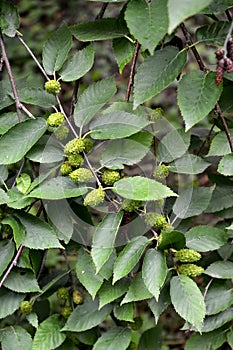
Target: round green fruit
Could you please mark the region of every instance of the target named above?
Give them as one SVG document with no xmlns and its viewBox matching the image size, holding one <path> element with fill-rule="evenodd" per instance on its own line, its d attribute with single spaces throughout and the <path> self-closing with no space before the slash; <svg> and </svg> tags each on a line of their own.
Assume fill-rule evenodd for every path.
<svg viewBox="0 0 233 350">
<path fill-rule="evenodd" d="M 45 86 L 45 90 L 49 93 L 52 94 L 58 94 L 60 92 L 61 88 L 60 83 L 56 80 L 50 80 L 46 82 L 44 86 Z"/>
<path fill-rule="evenodd" d="M 175 255 L 176 259 L 180 261 L 181 262 L 195 262 L 201 259 L 201 254 L 198 252 L 192 249 L 185 249 L 185 248 L 176 252 Z"/>
<path fill-rule="evenodd" d="M 32 306 L 31 302 L 27 301 L 22 301 L 20 304 L 20 310 L 22 314 L 26 315 L 30 314 L 32 310 Z"/>
<path fill-rule="evenodd" d="M 92 191 L 88 193 L 84 199 L 84 206 L 95 206 L 103 202 L 104 200 L 105 195 L 104 191 L 100 186 L 100 188 L 92 190 Z"/>
<path fill-rule="evenodd" d="M 128 212 L 133 212 L 133 211 L 141 206 L 142 202 L 137 200 L 124 199 L 121 206 L 123 210 L 124 210 Z"/>
<path fill-rule="evenodd" d="M 189 276 L 195 277 L 201 275 L 204 271 L 205 270 L 201 267 L 194 264 L 183 264 L 178 267 L 178 272 L 179 274 L 183 274 Z"/>
<path fill-rule="evenodd" d="M 92 177 L 93 176 L 91 171 L 88 169 L 84 168 L 80 168 L 73 171 L 69 174 L 70 179 L 76 183 L 82 182 L 86 182 L 90 180 Z"/>
<path fill-rule="evenodd" d="M 61 166 L 60 170 L 61 174 L 61 175 L 65 176 L 69 175 L 72 171 L 72 167 L 70 162 L 64 162 Z"/>
<path fill-rule="evenodd" d="M 74 290 L 72 295 L 73 299 L 73 301 L 75 304 L 79 304 L 78 305 L 83 303 L 83 297 L 81 293 L 77 290 Z"/>
<path fill-rule="evenodd" d="M 70 141 L 65 145 L 64 152 L 67 155 L 74 155 L 78 154 L 84 150 L 85 146 L 84 142 L 82 138 L 76 138 Z"/>
<path fill-rule="evenodd" d="M 68 162 L 69 162 L 71 166 L 76 167 L 77 167 L 81 166 L 84 162 L 84 158 L 79 154 L 70 154 L 72 155 L 68 155 Z"/>
<path fill-rule="evenodd" d="M 63 287 L 62 287 L 58 289 L 57 292 L 57 297 L 60 301 L 64 301 L 68 300 L 69 296 L 69 292 L 67 288 Z"/>
<path fill-rule="evenodd" d="M 47 124 L 52 127 L 57 127 L 64 123 L 65 119 L 63 114 L 59 112 L 54 113 L 50 114 L 48 118 L 47 119 Z"/>
<path fill-rule="evenodd" d="M 112 170 L 105 170 L 102 174 L 102 180 L 104 184 L 112 186 L 110 185 L 113 185 L 116 181 L 120 180 L 120 173 L 118 171 Z"/>
</svg>

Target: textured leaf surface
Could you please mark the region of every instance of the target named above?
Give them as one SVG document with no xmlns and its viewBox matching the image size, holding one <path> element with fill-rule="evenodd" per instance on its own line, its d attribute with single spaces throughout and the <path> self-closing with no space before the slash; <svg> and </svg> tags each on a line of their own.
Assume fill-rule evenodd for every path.
<svg viewBox="0 0 233 350">
<path fill-rule="evenodd" d="M 22 159 L 23 157 L 45 132 L 47 128 L 46 122 L 42 119 L 31 119 L 17 124 L 10 129 L 1 137 L 0 142 L 0 164 L 11 164 L 16 162 Z M 11 152 L 13 148 L 14 152 Z"/>
<path fill-rule="evenodd" d="M 194 70 L 189 72 L 184 75 L 179 83 L 178 88 L 178 104 L 185 122 L 186 131 L 188 130 L 208 115 L 208 114 L 214 107 L 220 96 L 222 92 L 222 85 L 216 86 L 215 79 L 215 72 L 210 72 L 205 75 L 202 71 Z M 192 86 L 190 86 L 190 81 L 192 82 Z"/>
<path fill-rule="evenodd" d="M 32 348 L 32 339 L 30 334 L 23 328 L 19 326 L 10 326 L 12 327 L 7 327 L 2 330 L 1 333 L 1 340 L 2 350 L 10 350 L 19 349 L 21 348 L 25 350 L 31 350 Z"/>
<path fill-rule="evenodd" d="M 229 208 L 233 206 L 233 196 L 231 191 L 231 187 L 227 186 L 229 187 L 216 187 L 214 191 L 210 202 L 205 212 L 212 213 L 225 209 Z"/>
<path fill-rule="evenodd" d="M 223 157 L 219 163 L 218 168 L 218 172 L 226 176 L 232 176 L 233 174 L 233 155 L 231 154 L 230 154 L 223 156 Z"/>
<path fill-rule="evenodd" d="M 27 154 L 26 157 L 31 160 L 35 162 L 43 163 L 48 164 L 62 161 L 64 158 L 64 153 L 60 146 L 54 145 L 41 145 L 35 144 Z"/>
<path fill-rule="evenodd" d="M 131 338 L 131 333 L 130 329 L 121 327 L 117 327 L 112 329 L 111 329 L 106 332 L 98 339 L 93 348 L 93 350 L 107 350 L 105 349 L 112 350 L 119 349 L 124 350 L 127 348 L 130 342 Z"/>
<path fill-rule="evenodd" d="M 134 51 L 134 46 L 132 42 L 125 38 L 115 38 L 117 39 L 113 39 L 113 46 L 114 52 L 118 65 L 120 74 L 122 74 L 122 72 L 126 64 L 132 59 Z"/>
<path fill-rule="evenodd" d="M 53 315 L 49 317 L 40 324 L 35 334 L 32 347 L 32 350 L 43 350 L 54 349 L 61 345 L 64 341 L 66 339 L 66 335 L 60 331 L 63 326 L 63 320 L 61 320 L 60 316 L 56 314 Z"/>
<path fill-rule="evenodd" d="M 201 334 L 197 334 L 197 333 L 193 335 L 188 339 L 186 343 L 185 350 L 194 350 L 198 349 L 207 350 L 215 350 L 221 346 L 226 340 L 226 334 L 225 330 L 218 330 L 207 333 Z"/>
<path fill-rule="evenodd" d="M 230 147 L 225 132 L 221 131 L 222 132 L 217 133 L 216 137 L 215 135 L 214 137 L 211 143 L 211 144 L 208 155 L 206 156 L 217 156 L 226 155 L 231 153 Z M 233 137 L 233 130 L 231 129 L 229 129 L 231 137 Z"/>
<path fill-rule="evenodd" d="M 132 0 L 128 5 L 125 14 L 125 18 L 129 29 L 131 34 L 146 48 L 150 51 L 150 54 L 153 54 L 154 49 L 162 39 L 167 32 L 168 20 L 167 5 L 167 1 L 153 0 L 152 2 L 148 3 L 143 0 Z"/>
<path fill-rule="evenodd" d="M 24 272 L 23 274 L 18 273 L 20 272 L 15 271 L 11 271 L 11 272 L 4 284 L 4 286 L 11 290 L 15 292 L 23 293 L 36 292 L 40 292 L 40 288 L 34 275 L 31 271 Z"/>
<path fill-rule="evenodd" d="M 14 255 L 15 248 L 14 243 L 10 240 L 2 240 L 0 243 L 0 253 L 1 251 L 0 258 L 0 277 L 4 271 L 7 267 Z"/>
<path fill-rule="evenodd" d="M 55 96 L 51 94 L 50 94 L 44 90 L 38 88 L 32 87 L 24 87 L 26 88 L 21 88 L 19 91 L 19 95 L 20 101 L 29 104 L 43 107 L 44 108 L 48 107 L 47 108 L 51 107 L 56 104 Z"/>
<path fill-rule="evenodd" d="M 218 22 L 211 23 L 213 24 L 203 26 L 197 29 L 196 33 L 196 37 L 198 41 L 202 41 L 209 44 L 221 45 L 223 46 L 226 37 L 229 30 L 230 25 L 231 24 L 226 21 L 218 21 Z"/>
<path fill-rule="evenodd" d="M 160 316 L 166 308 L 170 305 L 171 301 L 170 295 L 169 292 L 169 285 L 166 283 L 164 287 L 162 289 L 157 302 L 155 299 L 156 298 L 152 298 L 147 301 L 148 303 L 148 305 L 151 310 L 153 314 L 155 319 L 155 323 L 157 324 Z"/>
<path fill-rule="evenodd" d="M 136 177 L 126 178 L 122 179 L 114 183 L 113 190 L 124 198 L 146 201 L 149 200 L 159 200 L 167 197 L 174 196 L 178 196 L 174 192 L 164 185 L 154 180 L 145 177 L 135 176 Z"/>
<path fill-rule="evenodd" d="M 137 263 L 139 260 L 143 252 L 146 247 L 150 242 L 147 238 L 143 236 L 140 236 L 134 239 L 126 245 L 117 258 L 117 259 L 114 265 L 113 283 L 125 276 L 130 272 Z"/>
<path fill-rule="evenodd" d="M 206 306 L 206 314 L 209 315 L 214 315 L 230 307 L 233 301 L 233 292 L 225 283 L 224 285 L 218 284 L 214 285 L 212 284 L 210 288 L 207 292 L 205 300 Z"/>
<path fill-rule="evenodd" d="M 206 274 L 212 277 L 216 278 L 229 279 L 233 278 L 233 262 L 229 261 L 215 261 L 214 263 L 210 264 L 206 270 L 205 269 L 205 274 Z"/>
<path fill-rule="evenodd" d="M 174 81 L 177 76 L 181 71 L 186 61 L 186 52 L 184 51 L 180 53 L 176 47 L 168 46 L 161 50 L 156 51 L 154 55 L 147 58 L 140 66 L 135 76 L 134 101 L 134 106 L 135 108 L 140 104 L 148 100 L 160 92 L 171 83 Z"/>
<path fill-rule="evenodd" d="M 205 306 L 204 299 L 199 289 L 196 284 L 192 279 L 184 275 L 174 276 L 171 280 L 170 289 L 171 300 L 174 307 L 178 314 L 187 321 L 194 325 L 200 332 L 202 325 L 205 314 Z"/>
<path fill-rule="evenodd" d="M 105 306 L 100 310 L 98 310 L 98 308 L 99 304 L 97 299 L 93 300 L 95 301 L 87 301 L 83 304 L 76 307 L 68 319 L 63 329 L 61 330 L 66 331 L 68 331 L 81 332 L 92 328 L 98 325 L 105 320 L 105 319 L 109 314 L 112 310 L 113 306 L 109 304 Z"/>
<path fill-rule="evenodd" d="M 158 243 L 158 246 L 157 246 L 159 250 L 165 250 L 163 249 L 173 248 L 177 250 L 183 249 L 186 243 L 185 237 L 183 233 L 178 231 L 174 231 L 170 232 L 168 231 L 166 232 L 167 231 L 163 232 Z"/>
<path fill-rule="evenodd" d="M 122 321 L 133 322 L 134 310 L 134 303 L 126 303 L 128 304 L 120 305 L 122 306 L 116 304 L 113 311 L 114 311 L 114 315 L 117 319 Z"/>
<path fill-rule="evenodd" d="M 0 290 L 0 319 L 2 319 L 9 315 L 13 314 L 19 307 L 21 302 L 25 297 L 25 294 L 20 293 L 16 293 L 11 291 L 10 290 L 3 287 Z"/>
<path fill-rule="evenodd" d="M 157 148 L 157 155 L 160 161 L 165 162 L 170 162 L 184 155 L 188 149 L 190 144 L 190 134 L 189 132 L 185 132 L 184 129 L 180 129 L 176 130 L 173 130 L 167 133 L 162 139 L 159 143 L 159 144 Z M 191 160 L 187 163 L 191 165 Z"/>
<path fill-rule="evenodd" d="M 231 308 L 228 309 L 215 315 L 209 316 L 206 317 L 204 321 L 203 326 L 201 330 L 204 333 L 210 332 L 214 330 L 219 328 L 225 324 L 230 321 L 232 321 L 233 315 L 233 309 Z"/>
<path fill-rule="evenodd" d="M 130 285 L 127 293 L 123 300 L 122 299 L 121 305 L 134 301 L 138 301 L 148 299 L 152 297 L 153 296 L 148 290 L 146 287 L 142 278 L 142 272 L 138 273 Z"/>
<path fill-rule="evenodd" d="M 129 281 L 126 279 L 118 281 L 115 285 L 112 285 L 111 281 L 105 281 L 101 288 L 99 292 L 99 309 L 100 309 L 105 305 L 110 303 L 123 295 L 127 290 L 129 286 Z"/>
<path fill-rule="evenodd" d="M 72 37 L 71 33 L 69 29 L 64 22 L 61 27 L 57 30 L 51 34 L 51 35 L 44 45 L 42 55 L 44 68 L 47 74 L 52 75 L 61 68 L 63 64 L 67 57 L 72 45 Z"/>
<path fill-rule="evenodd" d="M 10 37 L 14 37 L 19 26 L 19 18 L 18 14 L 17 7 L 7 1 L 2 1 L 1 5 L 0 24 L 1 29 L 3 34 L 4 34 Z"/>
<path fill-rule="evenodd" d="M 196 156 L 192 154 L 187 154 L 180 158 L 169 164 L 169 170 L 173 172 L 188 174 L 199 174 L 201 173 L 208 168 L 211 164 L 205 161 L 200 157 Z"/>
<path fill-rule="evenodd" d="M 0 115 L 0 134 L 3 134 L 9 130 L 10 128 L 18 123 L 18 117 L 17 113 L 12 112 L 8 112 Z M 1 100 L 0 102 L 1 104 Z"/>
<path fill-rule="evenodd" d="M 186 240 L 186 244 L 188 248 L 196 250 L 200 252 L 205 252 L 213 250 L 218 249 L 226 243 L 229 237 L 228 236 L 225 232 L 225 231 L 215 227 L 212 227 L 204 225 L 199 225 L 201 226 L 196 226 L 190 229 L 185 235 Z"/>
<path fill-rule="evenodd" d="M 107 261 L 112 253 L 117 233 L 123 216 L 123 212 L 115 213 L 109 213 L 97 227 L 94 233 L 93 238 L 92 248 L 91 255 L 96 268 L 96 272 L 98 273 L 102 267 Z"/>
<path fill-rule="evenodd" d="M 2 221 L 2 224 L 9 224 L 13 231 L 14 240 L 16 245 L 16 248 L 17 250 L 22 243 L 25 237 L 25 230 L 23 226 L 17 219 L 12 216 L 7 216 L 9 217 L 5 217 Z M 3 257 L 4 255 L 4 248 L 3 250 Z M 11 256 L 10 252 L 9 255 Z M 1 247 L 0 249 L 1 251 Z M 1 272 L 1 268 L 0 270 Z"/>
</svg>

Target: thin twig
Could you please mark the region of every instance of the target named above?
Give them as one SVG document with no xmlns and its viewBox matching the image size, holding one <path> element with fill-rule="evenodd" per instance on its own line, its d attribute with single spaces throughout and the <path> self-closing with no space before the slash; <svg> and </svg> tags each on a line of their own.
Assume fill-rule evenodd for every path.
<svg viewBox="0 0 233 350">
<path fill-rule="evenodd" d="M 21 108 L 26 115 L 30 118 L 32 119 L 36 119 L 32 113 L 22 104 L 21 103 Z"/>
<path fill-rule="evenodd" d="M 12 188 L 15 186 L 17 179 L 21 174 L 25 163 L 25 158 L 23 158 L 23 160 L 18 172 L 16 176 L 15 177 L 14 181 L 12 185 Z"/>
<path fill-rule="evenodd" d="M 214 278 L 211 278 L 207 285 L 206 286 L 204 290 L 203 297 L 205 299 L 210 286 L 214 280 Z"/>
<path fill-rule="evenodd" d="M 0 44 L 2 53 L 2 57 L 5 63 L 7 71 L 11 85 L 13 94 L 14 96 L 16 108 L 17 113 L 19 122 L 23 121 L 22 120 L 21 109 L 21 104 L 19 98 L 18 93 L 14 79 L 11 68 L 10 63 L 8 59 L 3 38 L 2 32 L 0 29 Z"/>
<path fill-rule="evenodd" d="M 44 268 L 45 262 L 47 257 L 48 249 L 46 250 L 45 251 L 43 255 L 42 261 L 38 272 L 36 278 L 38 280 L 40 279 L 42 272 Z"/>
<path fill-rule="evenodd" d="M 22 245 L 21 244 L 15 256 L 7 270 L 2 279 L 0 282 L 0 288 L 2 287 L 9 275 L 14 266 L 18 265 L 17 264 L 17 262 L 23 250 L 24 246 Z"/>
<path fill-rule="evenodd" d="M 99 179 L 98 178 L 98 177 L 95 172 L 95 171 L 92 166 L 88 159 L 87 154 L 86 156 L 85 152 L 83 152 L 84 157 L 87 164 L 94 177 L 95 178 L 97 183 L 99 187 L 102 187 L 102 185 Z"/>
<path fill-rule="evenodd" d="M 95 19 L 97 20 L 102 18 L 108 5 L 108 3 L 104 3 L 106 4 L 103 4 L 100 11 L 97 15 Z"/>
<path fill-rule="evenodd" d="M 206 142 L 210 137 L 215 126 L 215 125 L 214 123 L 211 127 L 211 129 L 210 129 L 208 134 L 206 138 L 202 143 L 197 153 L 196 152 L 197 157 L 201 152 Z"/>
<path fill-rule="evenodd" d="M 233 151 L 233 143 L 229 129 L 226 122 L 219 105 L 220 104 L 216 103 L 215 108 L 220 118 L 225 132 L 227 137 L 228 141 L 231 151 L 232 153 Z"/>
<path fill-rule="evenodd" d="M 78 138 L 78 135 L 72 124 L 66 114 L 64 110 L 60 101 L 59 97 L 56 94 L 56 99 L 61 112 L 63 114 L 70 129 L 76 138 Z"/>
<path fill-rule="evenodd" d="M 141 45 L 137 40 L 134 52 L 134 54 L 132 62 L 130 74 L 127 90 L 126 94 L 126 98 L 125 98 L 127 102 L 129 102 L 131 91 L 134 84 L 134 78 L 135 74 L 136 64 L 138 58 L 139 52 Z"/>
</svg>

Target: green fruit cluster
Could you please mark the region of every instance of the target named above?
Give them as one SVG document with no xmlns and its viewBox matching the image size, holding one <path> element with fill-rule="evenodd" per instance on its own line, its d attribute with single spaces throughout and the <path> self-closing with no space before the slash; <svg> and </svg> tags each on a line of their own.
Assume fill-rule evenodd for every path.
<svg viewBox="0 0 233 350">
<path fill-rule="evenodd" d="M 102 180 L 104 184 L 112 186 L 110 185 L 113 185 L 116 181 L 120 180 L 120 173 L 118 171 L 114 170 L 105 170 L 102 174 Z"/>
<path fill-rule="evenodd" d="M 56 80 L 50 80 L 46 82 L 44 86 L 46 91 L 51 94 L 58 94 L 60 92 L 61 88 L 60 83 Z"/>
<path fill-rule="evenodd" d="M 133 212 L 133 211 L 141 206 L 142 202 L 137 200 L 124 199 L 121 206 L 123 210 L 124 210 L 128 212 Z"/>
<path fill-rule="evenodd" d="M 176 259 L 180 261 L 181 262 L 195 262 L 201 259 L 201 254 L 196 251 L 192 249 L 182 249 L 178 251 L 175 254 Z"/>
<path fill-rule="evenodd" d="M 63 176 L 69 175 L 72 171 L 72 167 L 70 162 L 64 162 L 61 166 L 60 171 Z"/>
<path fill-rule="evenodd" d="M 150 119 L 155 122 L 155 121 L 160 120 L 163 118 L 164 114 L 164 110 L 161 108 L 159 107 L 155 109 L 151 112 Z"/>
<path fill-rule="evenodd" d="M 75 170 L 70 173 L 69 174 L 70 179 L 76 183 L 82 182 L 86 182 L 90 180 L 92 177 L 93 176 L 90 170 L 85 168 L 80 168 Z"/>
<path fill-rule="evenodd" d="M 67 288 L 63 287 L 62 287 L 58 289 L 56 295 L 57 293 L 57 297 L 60 301 L 64 301 L 68 300 L 69 296 L 69 292 Z"/>
<path fill-rule="evenodd" d="M 30 314 L 32 310 L 32 306 L 31 302 L 27 301 L 22 301 L 20 304 L 20 310 L 22 314 L 26 315 Z"/>
<path fill-rule="evenodd" d="M 76 168 L 80 166 L 84 163 L 84 159 L 82 155 L 80 154 L 70 154 L 72 155 L 68 155 L 67 160 L 68 158 L 68 162 L 72 165 L 70 166 L 76 167 Z"/>
<path fill-rule="evenodd" d="M 102 187 L 97 188 L 99 189 L 95 189 L 88 193 L 84 199 L 84 206 L 95 206 L 103 202 L 104 200 L 105 195 L 104 191 Z"/>
<path fill-rule="evenodd" d="M 54 113 L 50 114 L 48 118 L 47 119 L 47 124 L 52 127 L 57 127 L 64 123 L 65 119 L 63 114 L 59 112 Z"/>
<path fill-rule="evenodd" d="M 76 138 L 68 142 L 65 146 L 64 151 L 65 155 L 76 155 L 80 153 L 85 149 L 85 145 L 83 139 L 81 138 Z"/>
<path fill-rule="evenodd" d="M 145 214 L 144 218 L 146 223 L 151 226 L 156 227 L 154 228 L 164 229 L 167 225 L 168 224 L 166 218 L 161 214 L 160 214 L 153 212 L 149 212 Z"/>
<path fill-rule="evenodd" d="M 77 290 L 74 290 L 72 295 L 73 301 L 74 303 L 78 305 L 83 303 L 83 297 L 81 293 Z"/>
<path fill-rule="evenodd" d="M 169 170 L 167 166 L 165 164 L 161 164 L 163 165 L 160 165 L 154 170 L 153 175 L 156 180 L 162 180 L 166 178 L 169 174 Z"/>
<path fill-rule="evenodd" d="M 177 271 L 178 271 L 179 274 L 183 274 L 189 276 L 195 277 L 200 275 L 204 272 L 204 268 L 201 267 L 194 264 L 184 264 L 179 266 Z"/>
<path fill-rule="evenodd" d="M 72 310 L 71 306 L 64 306 L 61 311 L 61 315 L 66 319 L 71 315 L 72 311 Z"/>
</svg>

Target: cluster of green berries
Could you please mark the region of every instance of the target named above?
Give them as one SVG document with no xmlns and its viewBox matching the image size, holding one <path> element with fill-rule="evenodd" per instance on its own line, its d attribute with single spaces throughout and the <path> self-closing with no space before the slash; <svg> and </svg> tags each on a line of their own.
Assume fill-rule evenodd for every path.
<svg viewBox="0 0 233 350">
<path fill-rule="evenodd" d="M 192 249 L 188 249 L 184 248 L 176 252 L 175 255 L 176 259 L 181 262 L 195 262 L 201 259 L 201 254 L 198 252 Z"/>
<path fill-rule="evenodd" d="M 161 164 L 163 165 L 160 165 L 154 170 L 153 175 L 156 180 L 162 180 L 166 178 L 169 174 L 169 170 L 167 166 L 165 164 Z"/>
<path fill-rule="evenodd" d="M 104 201 L 105 193 L 102 187 L 97 188 L 99 189 L 95 189 L 89 192 L 84 199 L 84 206 L 95 206 L 103 202 Z"/>
<path fill-rule="evenodd" d="M 189 263 L 187 264 L 183 264 L 178 267 L 178 273 L 193 277 L 199 276 L 200 275 L 204 272 L 204 268 L 201 267 L 194 264 Z"/>
<path fill-rule="evenodd" d="M 121 205 L 122 209 L 128 212 L 132 212 L 136 209 L 140 207 L 142 203 L 141 201 L 137 200 L 124 199 Z"/>
<path fill-rule="evenodd" d="M 58 127 L 62 124 L 64 123 L 65 119 L 63 114 L 59 112 L 54 113 L 50 114 L 48 118 L 47 119 L 47 124 L 52 127 Z"/>
<path fill-rule="evenodd" d="M 64 306 L 61 311 L 61 315 L 66 319 L 68 319 L 68 318 L 71 314 L 72 313 L 72 309 L 71 306 L 67 305 L 68 306 Z"/>
<path fill-rule="evenodd" d="M 104 172 L 103 170 L 102 176 L 102 180 L 104 184 L 112 186 L 110 185 L 113 185 L 116 181 L 120 180 L 120 175 L 119 171 L 113 170 L 105 170 Z"/>
<path fill-rule="evenodd" d="M 68 142 L 65 146 L 64 151 L 65 155 L 75 155 L 81 153 L 85 148 L 84 140 L 81 138 L 76 138 Z"/>
<path fill-rule="evenodd" d="M 60 92 L 61 88 L 60 83 L 56 80 L 50 80 L 46 82 L 44 86 L 46 91 L 51 94 L 58 94 Z"/>
<path fill-rule="evenodd" d="M 32 303 L 28 301 L 22 301 L 20 304 L 20 310 L 22 314 L 27 315 L 31 313 L 32 309 Z"/>
<path fill-rule="evenodd" d="M 172 225 L 168 223 L 165 217 L 161 214 L 160 214 L 153 212 L 149 212 L 145 214 L 144 219 L 147 224 L 158 229 L 165 231 L 172 231 L 173 229 Z"/>
<path fill-rule="evenodd" d="M 155 121 L 160 120 L 163 118 L 164 114 L 164 110 L 161 108 L 157 108 L 155 109 L 151 112 L 150 119 L 155 122 Z"/>
<path fill-rule="evenodd" d="M 69 173 L 69 175 L 70 179 L 76 183 L 82 182 L 86 182 L 90 180 L 92 177 L 93 176 L 90 170 L 85 168 L 79 168 Z"/>
<path fill-rule="evenodd" d="M 64 302 L 68 300 L 69 296 L 69 292 L 67 288 L 63 287 L 62 287 L 58 289 L 56 295 L 57 293 L 57 297 L 59 301 Z"/>
</svg>

